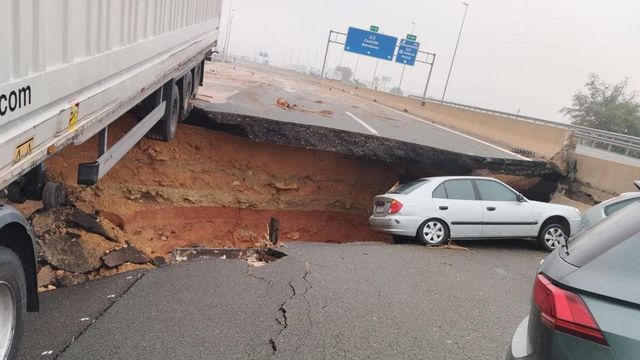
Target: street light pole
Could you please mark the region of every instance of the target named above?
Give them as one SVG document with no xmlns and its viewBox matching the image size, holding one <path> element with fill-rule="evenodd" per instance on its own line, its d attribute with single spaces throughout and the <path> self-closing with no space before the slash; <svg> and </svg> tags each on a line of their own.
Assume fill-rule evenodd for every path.
<svg viewBox="0 0 640 360">
<path fill-rule="evenodd" d="M 380 59 L 376 59 L 376 61 L 373 76 L 371 89 L 372 88 L 373 90 L 377 90 L 377 86 L 376 77 L 379 60 Z"/>
<path fill-rule="evenodd" d="M 406 65 L 403 64 L 402 70 L 399 83 L 398 88 L 401 89 L 403 79 L 406 66 Z M 411 20 L 412 26 L 411 34 L 414 34 L 415 30 L 415 27 L 416 23 L 412 21 Z"/>
<path fill-rule="evenodd" d="M 228 41 L 230 29 L 231 20 L 233 9 L 233 0 L 232 0 L 230 4 L 228 17 L 227 26 L 225 37 L 225 42 L 223 52 L 224 57 L 226 57 L 228 49 Z"/>
<path fill-rule="evenodd" d="M 231 9 L 230 12 L 230 14 L 228 26 L 225 43 L 225 57 L 228 55 L 230 38 L 233 21 L 234 17 L 235 9 Z"/>
<path fill-rule="evenodd" d="M 454 63 L 459 43 L 463 29 L 464 24 L 466 17 L 469 5 L 469 4 L 465 2 L 461 3 L 465 6 L 465 11 L 463 17 L 462 22 L 457 40 L 449 70 L 442 97 L 442 101 L 444 101 L 449 81 Z"/>
</svg>

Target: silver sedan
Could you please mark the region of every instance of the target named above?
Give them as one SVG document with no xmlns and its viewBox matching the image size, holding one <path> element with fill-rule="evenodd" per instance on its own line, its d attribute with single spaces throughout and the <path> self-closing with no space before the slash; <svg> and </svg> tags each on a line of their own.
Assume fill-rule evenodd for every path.
<svg viewBox="0 0 640 360">
<path fill-rule="evenodd" d="M 552 251 L 579 229 L 581 217 L 578 209 L 568 206 L 530 201 L 507 185 L 495 179 L 483 177 L 434 177 L 421 179 L 395 187 L 384 195 L 375 196 L 373 214 L 368 220 L 373 230 L 394 235 L 394 241 L 400 242 L 403 237 L 416 237 L 421 243 L 435 245 L 446 243 L 450 239 L 503 238 L 535 238 L 544 250 Z"/>
</svg>

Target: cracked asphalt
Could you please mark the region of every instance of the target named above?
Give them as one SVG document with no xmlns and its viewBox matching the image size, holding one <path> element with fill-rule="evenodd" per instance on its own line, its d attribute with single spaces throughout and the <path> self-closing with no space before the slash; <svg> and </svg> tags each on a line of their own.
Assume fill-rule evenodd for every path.
<svg viewBox="0 0 640 360">
<path fill-rule="evenodd" d="M 201 259 L 147 271 L 132 272 L 101 280 L 41 294 L 42 312 L 28 315 L 20 359 L 128 359 L 151 358 L 214 359 L 503 359 L 513 331 L 528 312 L 531 287 L 536 267 L 545 254 L 536 250 L 533 244 L 521 241 L 477 241 L 459 243 L 469 250 L 437 249 L 414 245 L 362 244 L 289 244 L 282 250 L 289 255 L 263 267 L 255 268 L 240 260 Z"/>
</svg>

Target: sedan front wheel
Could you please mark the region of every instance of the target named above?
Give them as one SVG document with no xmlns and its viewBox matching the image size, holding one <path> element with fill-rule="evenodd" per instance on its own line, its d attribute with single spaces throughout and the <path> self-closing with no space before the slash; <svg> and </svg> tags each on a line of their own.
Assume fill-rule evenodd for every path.
<svg viewBox="0 0 640 360">
<path fill-rule="evenodd" d="M 425 245 L 440 245 L 446 243 L 449 239 L 449 230 L 446 224 L 442 220 L 436 219 L 431 219 L 424 222 L 418 229 L 417 238 L 419 242 Z"/>
<path fill-rule="evenodd" d="M 552 251 L 566 242 L 568 237 L 567 235 L 568 233 L 564 226 L 560 224 L 548 224 L 543 228 L 539 234 L 538 239 L 538 244 L 543 250 L 551 252 Z"/>
</svg>

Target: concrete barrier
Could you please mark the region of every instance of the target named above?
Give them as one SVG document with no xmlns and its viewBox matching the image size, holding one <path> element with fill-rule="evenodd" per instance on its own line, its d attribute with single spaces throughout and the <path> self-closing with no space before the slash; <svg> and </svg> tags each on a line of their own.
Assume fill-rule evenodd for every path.
<svg viewBox="0 0 640 360">
<path fill-rule="evenodd" d="M 357 88 L 337 82 L 331 81 L 330 85 L 337 89 L 346 91 L 363 98 L 403 111 L 422 117 L 440 125 L 463 132 L 481 139 L 498 145 L 502 145 L 509 150 L 516 148 L 530 151 L 539 156 L 550 158 L 561 150 L 569 130 L 521 120 L 436 103 L 428 102 L 423 107 L 420 100 L 362 88 Z"/>
<path fill-rule="evenodd" d="M 638 191 L 632 182 L 635 180 L 640 180 L 640 168 L 634 166 L 579 154 L 576 154 L 577 168 L 576 179 L 580 182 L 589 185 L 593 188 L 611 193 L 620 194 L 620 193 Z"/>
</svg>

